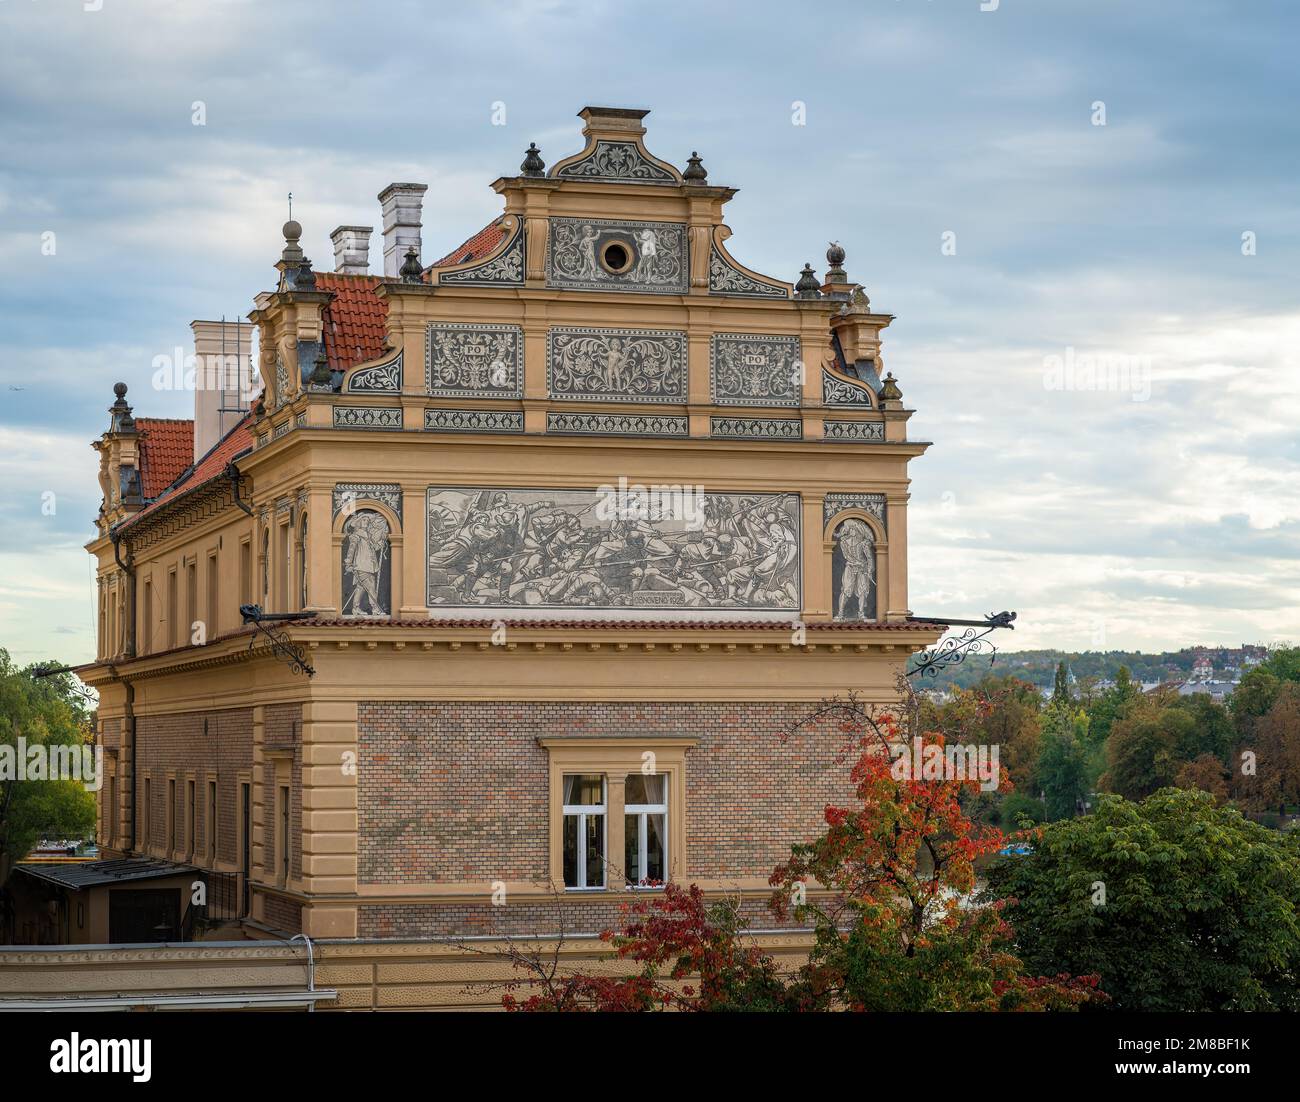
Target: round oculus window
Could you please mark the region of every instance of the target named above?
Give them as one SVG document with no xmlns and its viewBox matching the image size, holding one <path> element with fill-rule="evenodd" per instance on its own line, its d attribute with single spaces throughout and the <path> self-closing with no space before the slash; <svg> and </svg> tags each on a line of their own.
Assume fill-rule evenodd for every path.
<svg viewBox="0 0 1300 1102">
<path fill-rule="evenodd" d="M 629 245 L 621 241 L 615 240 L 607 243 L 600 249 L 599 258 L 602 267 L 611 274 L 618 275 L 624 274 L 631 268 L 633 261 L 632 251 Z"/>
</svg>

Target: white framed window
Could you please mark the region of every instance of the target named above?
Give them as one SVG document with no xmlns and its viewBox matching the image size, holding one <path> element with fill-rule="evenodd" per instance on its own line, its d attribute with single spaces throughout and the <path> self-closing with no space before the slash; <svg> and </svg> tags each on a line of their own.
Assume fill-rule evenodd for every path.
<svg viewBox="0 0 1300 1102">
<path fill-rule="evenodd" d="M 625 841 L 624 873 L 627 884 L 632 887 L 659 887 L 667 880 L 668 778 L 665 774 L 630 773 L 626 776 L 624 789 Z"/>
<path fill-rule="evenodd" d="M 572 890 L 601 889 L 605 887 L 606 845 L 606 780 L 604 774 L 564 774 L 563 779 L 563 867 L 565 888 Z"/>
</svg>

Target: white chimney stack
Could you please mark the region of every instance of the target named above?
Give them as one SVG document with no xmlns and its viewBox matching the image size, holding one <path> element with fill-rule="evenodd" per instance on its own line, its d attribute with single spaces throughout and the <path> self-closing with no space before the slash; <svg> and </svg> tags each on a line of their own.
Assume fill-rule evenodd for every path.
<svg viewBox="0 0 1300 1102">
<path fill-rule="evenodd" d="M 427 185 L 412 183 L 392 183 L 377 196 L 381 204 L 384 248 L 384 273 L 387 278 L 398 278 L 406 252 L 413 247 L 419 256 L 421 248 L 421 219 L 423 195 L 428 190 Z"/>
<path fill-rule="evenodd" d="M 195 364 L 194 377 L 195 407 L 193 440 L 195 461 L 201 458 L 236 424 L 250 406 L 253 398 L 251 372 L 255 326 L 245 321 L 214 321 L 196 320 L 191 323 L 195 346 Z"/>
<path fill-rule="evenodd" d="M 369 275 L 369 241 L 374 227 L 364 226 L 339 226 L 331 232 L 330 237 L 334 248 L 335 272 L 350 275 Z"/>
</svg>

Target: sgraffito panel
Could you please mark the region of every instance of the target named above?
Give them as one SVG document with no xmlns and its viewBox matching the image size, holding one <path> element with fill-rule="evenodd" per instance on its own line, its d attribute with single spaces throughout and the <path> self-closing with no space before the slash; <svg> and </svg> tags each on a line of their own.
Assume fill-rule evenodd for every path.
<svg viewBox="0 0 1300 1102">
<path fill-rule="evenodd" d="M 429 323 L 427 335 L 426 366 L 426 394 L 454 398 L 517 398 L 522 396 L 522 329 L 506 325 L 454 323 Z"/>
<path fill-rule="evenodd" d="M 551 397 L 563 399 L 637 401 L 685 401 L 687 392 L 686 335 L 682 332 L 656 330 L 583 328 L 566 327 L 552 329 L 548 335 L 548 389 Z"/>
<path fill-rule="evenodd" d="M 587 491 L 429 486 L 427 493 L 427 604 L 432 608 L 492 608 L 794 611 L 801 607 L 800 499 L 797 494 L 706 494 L 694 486 L 629 486 L 623 482 Z"/>
<path fill-rule="evenodd" d="M 799 338 L 795 336 L 725 333 L 713 335 L 711 347 L 711 390 L 714 403 L 721 405 L 777 406 L 798 406 L 801 397 L 802 375 Z"/>
<path fill-rule="evenodd" d="M 676 294 L 686 294 L 689 270 L 686 226 L 679 223 L 551 217 L 549 221 L 549 236 L 545 278 L 549 286 L 574 289 Z M 618 246 L 621 263 L 610 264 L 610 246 Z"/>
</svg>

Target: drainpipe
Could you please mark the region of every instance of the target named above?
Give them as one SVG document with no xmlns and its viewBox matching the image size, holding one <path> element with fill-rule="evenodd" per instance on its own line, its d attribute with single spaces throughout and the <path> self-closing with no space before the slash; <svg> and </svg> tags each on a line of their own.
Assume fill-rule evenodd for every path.
<svg viewBox="0 0 1300 1102">
<path fill-rule="evenodd" d="M 306 946 L 308 955 L 308 964 L 307 968 L 308 988 L 309 993 L 315 993 L 314 978 L 314 955 L 313 944 L 309 936 L 299 933 L 289 939 L 290 943 L 299 939 L 303 940 Z M 315 1004 L 314 1000 L 308 1004 L 308 1012 L 314 1012 Z"/>
<path fill-rule="evenodd" d="M 239 485 L 242 477 L 233 460 L 227 464 L 224 474 L 231 482 L 234 503 L 249 516 L 254 516 L 253 510 L 241 499 Z"/>
<path fill-rule="evenodd" d="M 131 794 L 128 837 L 125 852 L 133 856 L 136 852 L 138 789 L 138 763 L 133 684 L 122 680 L 115 665 L 110 664 L 109 669 L 112 676 L 122 684 L 125 692 L 123 724 L 123 740 L 129 742 L 131 762 Z M 122 559 L 121 550 L 122 535 L 114 531 L 110 533 L 117 565 L 127 577 L 127 601 L 124 650 L 126 659 L 134 658 L 136 654 L 136 590 L 134 570 L 128 545 L 126 562 Z"/>
</svg>

